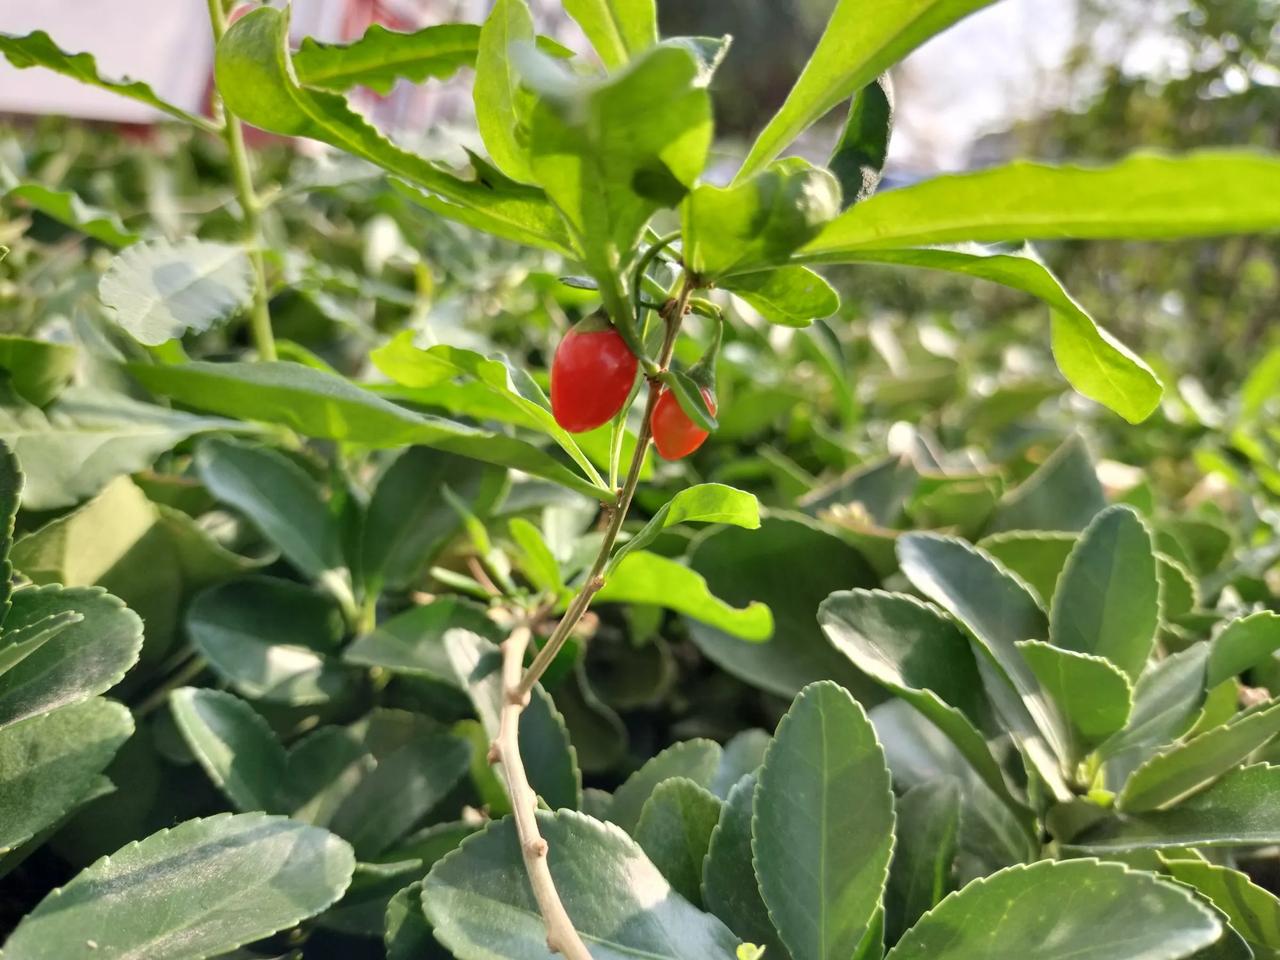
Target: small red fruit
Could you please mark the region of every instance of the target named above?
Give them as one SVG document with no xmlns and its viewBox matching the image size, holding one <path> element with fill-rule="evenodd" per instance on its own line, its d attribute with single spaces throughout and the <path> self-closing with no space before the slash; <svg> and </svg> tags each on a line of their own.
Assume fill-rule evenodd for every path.
<svg viewBox="0 0 1280 960">
<path fill-rule="evenodd" d="M 675 394 L 663 386 L 654 408 L 651 420 L 651 429 L 658 452 L 666 460 L 678 460 L 696 451 L 708 437 L 708 432 L 697 426 L 682 409 Z M 714 415 L 717 409 L 714 395 L 709 387 L 702 387 L 701 392 L 709 411 Z"/>
<path fill-rule="evenodd" d="M 638 362 L 618 331 L 605 320 L 596 316 L 586 318 L 573 326 L 559 344 L 552 363 L 550 397 L 553 415 L 562 428 L 574 433 L 589 431 L 609 422 L 626 403 L 636 377 Z"/>
</svg>

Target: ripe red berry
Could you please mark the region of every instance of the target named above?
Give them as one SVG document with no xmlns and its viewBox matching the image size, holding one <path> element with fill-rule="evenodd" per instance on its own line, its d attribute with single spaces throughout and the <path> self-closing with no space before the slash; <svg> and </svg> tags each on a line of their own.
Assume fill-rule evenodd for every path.
<svg viewBox="0 0 1280 960">
<path fill-rule="evenodd" d="M 631 392 L 639 363 L 617 330 L 600 317 L 589 317 L 574 325 L 559 344 L 552 363 L 550 398 L 554 417 L 563 428 L 574 433 L 588 431 L 607 423 L 621 410 Z"/>
<path fill-rule="evenodd" d="M 682 409 L 675 394 L 664 386 L 655 405 L 651 420 L 651 429 L 658 452 L 666 460 L 676 460 L 685 457 L 697 450 L 707 438 L 708 432 L 697 426 Z M 702 387 L 701 392 L 710 412 L 714 415 L 717 409 L 714 395 L 708 387 Z"/>
</svg>

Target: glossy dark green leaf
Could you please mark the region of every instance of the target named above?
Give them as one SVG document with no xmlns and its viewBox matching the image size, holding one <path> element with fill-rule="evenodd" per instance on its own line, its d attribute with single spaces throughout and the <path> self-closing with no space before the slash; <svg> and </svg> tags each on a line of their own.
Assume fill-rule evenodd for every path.
<svg viewBox="0 0 1280 960">
<path fill-rule="evenodd" d="M 147 469 L 159 455 L 192 435 L 215 430 L 252 431 L 247 425 L 216 417 L 198 416 L 140 402 L 126 396 L 82 387 L 68 387 L 46 411 L 32 406 L 0 406 L 0 441 L 6 442 L 16 454 L 27 479 L 23 505 L 35 511 L 70 506 L 99 492 L 108 482 L 118 476 Z"/>
<path fill-rule="evenodd" d="M 1067 649 L 1042 641 L 1031 640 L 1015 644 L 1042 688 L 1047 693 L 1071 727 L 1076 741 L 1080 746 L 1075 755 L 1077 759 L 1088 747 L 1101 742 L 1124 728 L 1133 707 L 1133 688 L 1127 676 L 1110 661 L 1102 657 Z"/>
<path fill-rule="evenodd" d="M 291 746 L 286 760 L 285 797 L 292 818 L 320 826 L 326 826 L 344 800 L 376 766 L 377 759 L 351 729 L 327 725 L 308 733 Z"/>
<path fill-rule="evenodd" d="M 538 812 L 539 829 L 549 846 L 548 866 L 567 913 L 596 960 L 632 960 L 639 956 L 660 960 L 696 960 L 732 956 L 738 941 L 719 920 L 698 910 L 674 891 L 635 842 L 619 829 L 572 811 Z M 510 818 L 490 824 L 434 866 L 423 885 L 423 907 L 438 939 L 460 960 L 543 960 L 548 956 L 546 929 L 527 880 L 514 823 Z"/>
<path fill-rule="evenodd" d="M 807 327 L 813 320 L 827 317 L 839 310 L 840 302 L 838 294 L 821 276 L 805 267 L 783 266 L 771 270 L 734 276 L 721 281 L 718 285 L 744 300 L 770 322 L 786 326 Z"/>
<path fill-rule="evenodd" d="M 343 633 L 340 612 L 324 594 L 293 582 L 259 576 L 229 582 L 202 592 L 188 608 L 186 623 L 192 642 L 209 663 L 210 667 L 245 697 L 295 705 L 319 704 L 343 699 L 355 691 L 357 682 L 354 672 L 328 655 Z"/>
<path fill-rule="evenodd" d="M 425 817 L 452 789 L 466 772 L 470 761 L 470 745 L 454 736 L 435 735 L 404 745 L 380 760 L 377 765 L 342 802 L 328 822 L 329 828 L 350 842 L 358 857 L 364 860 L 378 857 Z"/>
<path fill-rule="evenodd" d="M 134 732 L 133 718 L 124 706 L 96 697 L 23 721 L 0 730 L 0 851 L 10 851 L 57 822 L 78 805 L 126 739 Z"/>
<path fill-rule="evenodd" d="M 1106 854 L 1137 850 L 1207 847 L 1261 846 L 1280 842 L 1280 767 L 1258 764 L 1231 771 L 1207 788 L 1170 809 L 1108 818 L 1071 841 L 1072 846 L 1094 853 Z"/>
<path fill-rule="evenodd" d="M 657 14 L 655 0 L 566 0 L 565 9 L 578 23 L 607 68 L 615 69 L 656 43 L 658 37 Z"/>
<path fill-rule="evenodd" d="M 401 78 L 417 85 L 430 79 L 443 80 L 453 76 L 459 68 L 474 65 L 480 42 L 480 29 L 473 24 L 457 23 L 439 24 L 408 33 L 393 31 L 375 22 L 358 40 L 344 44 L 323 43 L 307 36 L 293 57 L 293 65 L 299 82 L 305 86 L 340 92 L 364 85 L 386 96 Z"/>
<path fill-rule="evenodd" d="M 982 692 L 982 681 L 967 636 L 939 610 L 910 596 L 865 590 L 835 592 L 819 606 L 818 621 L 833 646 L 848 657 L 857 668 L 910 703 L 950 739 L 986 784 L 1024 817 L 1024 806 L 1015 798 L 978 727 L 989 710 Z"/>
<path fill-rule="evenodd" d="M 830 592 L 855 586 L 871 586 L 879 581 L 857 550 L 802 518 L 765 518 L 759 530 L 752 531 L 727 528 L 700 540 L 689 559 L 692 568 L 704 576 L 713 594 L 740 605 L 757 600 L 768 604 L 774 618 L 774 629 L 767 643 L 744 643 L 733 635 L 691 619 L 686 620 L 693 640 L 705 655 L 731 674 L 755 686 L 788 698 L 808 683 L 823 678 L 835 679 L 867 703 L 878 700 L 876 688 L 839 652 L 832 648 L 815 621 L 815 611 Z"/>
<path fill-rule="evenodd" d="M 846 207 L 870 197 L 876 191 L 887 155 L 893 125 L 894 95 L 890 73 L 885 73 L 854 94 L 840 140 L 836 144 L 828 165 L 840 182 Z"/>
<path fill-rule="evenodd" d="M 1063 960 L 1086 956 L 1094 960 L 1178 960 L 1216 941 L 1223 931 L 1218 919 L 1186 890 L 1146 873 L 1132 871 L 1121 865 L 1081 860 L 1060 862 L 1045 861 L 1026 867 L 1013 867 L 966 886 L 925 917 L 889 952 L 886 960 L 988 960 L 996 956 L 1034 956 L 1041 960 Z"/>
<path fill-rule="evenodd" d="M 948 777 L 912 787 L 896 800 L 896 841 L 885 894 L 886 932 L 889 942 L 896 942 L 926 913 L 931 910 L 953 889 L 953 874 L 961 816 L 961 795 L 959 783 Z"/>
<path fill-rule="evenodd" d="M 1075 534 L 1063 532 L 1008 530 L 982 539 L 976 544 L 1034 589 L 1043 609 L 1050 609 L 1058 580 L 1077 539 Z"/>
<path fill-rule="evenodd" d="M 682 209 L 683 257 L 691 270 L 708 281 L 785 264 L 791 254 L 818 234 L 822 227 L 840 212 L 840 187 L 832 174 L 796 157 L 773 163 L 747 181 L 727 187 L 699 184 L 690 194 Z"/>
<path fill-rule="evenodd" d="M 1086 529 L 1070 555 L 1058 583 L 1052 607 L 1050 641 L 1059 648 L 1105 658 L 1134 680 L 1141 674 L 1151 650 L 1159 624 L 1160 588 L 1152 537 L 1135 510 L 1125 505 L 1117 505 L 1098 514 Z"/>
<path fill-rule="evenodd" d="M 881 905 L 893 847 L 894 813 L 889 772 L 873 729 L 861 707 L 838 684 L 824 681 L 805 687 L 780 723 L 761 770 L 755 798 L 752 847 L 762 896 L 782 940 L 794 960 L 836 960 L 854 955 Z"/>
<path fill-rule="evenodd" d="M 993 242 L 1066 237 L 1085 239 L 1167 239 L 1271 230 L 1280 225 L 1280 201 L 1271 194 L 1260 200 L 1267 184 L 1280 174 L 1280 160 L 1260 152 L 1215 149 L 1174 156 L 1140 152 L 1107 167 L 1055 166 L 1021 160 L 978 172 L 940 176 L 906 188 L 885 193 L 853 208 L 831 224 L 808 248 L 816 253 L 833 248 L 879 248 L 971 241 Z"/>
<path fill-rule="evenodd" d="M 191 114 L 159 98 L 151 87 L 142 82 L 104 78 L 99 74 L 95 57 L 89 53 L 69 53 L 58 46 L 44 30 L 37 30 L 25 35 L 0 33 L 0 51 L 12 65 L 20 69 L 42 67 L 71 78 L 80 83 L 101 88 L 121 96 L 138 101 L 178 119 L 208 129 L 217 129 L 210 121 Z"/>
<path fill-rule="evenodd" d="M 720 819 L 711 835 L 704 867 L 702 893 L 706 908 L 726 923 L 735 934 L 747 942 L 765 946 L 771 957 L 787 958 L 787 954 L 770 919 L 768 910 L 762 898 L 754 866 L 751 846 L 753 805 L 757 776 L 752 774 L 742 778 L 729 792 L 722 809 Z"/>
<path fill-rule="evenodd" d="M 551 809 L 578 809 L 582 800 L 581 774 L 564 720 L 551 697 L 539 684 L 532 692 L 530 703 L 521 715 L 519 734 L 521 753 L 530 785 Z M 499 716 L 504 698 L 501 679 L 501 658 L 496 646 L 477 633 L 455 627 L 444 633 L 444 644 L 447 656 L 458 682 L 468 690 L 477 715 L 491 739 L 496 738 L 499 730 Z"/>
<path fill-rule="evenodd" d="M 6 634 L 66 612 L 78 613 L 83 619 L 67 625 L 0 677 L 0 728 L 100 694 L 113 687 L 136 661 L 141 648 L 143 625 L 118 599 L 94 587 L 67 588 L 49 586 L 21 588 L 12 593 L 10 610 L 4 622 Z"/>
<path fill-rule="evenodd" d="M 645 551 L 636 551 L 625 556 L 596 597 L 598 603 L 620 602 L 657 605 L 682 614 L 716 630 L 746 641 L 760 641 L 769 637 L 775 626 L 769 607 L 753 601 L 743 608 L 736 607 L 713 594 L 703 576 L 696 570 L 663 556 Z"/>
<path fill-rule="evenodd" d="M 646 803 L 661 783 L 672 778 L 682 778 L 702 787 L 709 787 L 717 769 L 722 749 L 714 742 L 703 738 L 678 742 L 653 756 L 618 788 L 609 807 L 608 819 L 634 835 Z"/>
<path fill-rule="evenodd" d="M 1117 800 L 1117 807 L 1128 812 L 1141 812 L 1168 807 L 1212 782 L 1235 767 L 1280 734 L 1280 701 L 1235 716 L 1227 723 L 1208 730 L 1152 757 L 1130 775 Z"/>
<path fill-rule="evenodd" d="M 1205 680 L 1206 688 L 1211 688 L 1269 660 L 1280 647 L 1280 615 L 1272 611 L 1262 611 L 1232 621 L 1211 641 Z"/>
<path fill-rule="evenodd" d="M 931 36 L 988 4 L 992 0 L 895 0 L 870 6 L 855 0 L 841 0 L 836 5 L 820 41 L 784 103 L 757 138 L 738 175 L 740 179 L 756 171 L 778 155 L 804 131 L 834 107 L 871 82 Z"/>
<path fill-rule="evenodd" d="M 677 893 L 696 906 L 702 906 L 701 885 L 704 860 L 707 854 L 711 834 L 720 819 L 722 802 L 704 787 L 687 778 L 676 777 L 661 781 L 646 801 L 634 832 L 635 840 Z"/>
<path fill-rule="evenodd" d="M 196 960 L 217 955 L 287 928 L 325 909 L 342 895 L 351 878 L 355 862 L 349 845 L 325 831 L 282 818 L 254 813 L 191 820 L 130 845 L 97 862 L 45 898 L 19 925 L 5 944 L 6 960 L 58 960 L 85 955 L 149 957 L 158 960 Z"/>
<path fill-rule="evenodd" d="M 0 368 L 8 373 L 13 388 L 21 398 L 37 406 L 43 406 L 53 401 L 72 378 L 79 356 L 78 352 L 73 346 L 2 334 L 0 338 Z"/>
<path fill-rule="evenodd" d="M 266 721 L 247 703 L 232 694 L 217 690 L 183 687 L 170 694 L 170 707 L 178 729 L 197 760 L 212 780 L 241 812 L 262 811 L 283 812 L 280 800 L 286 777 L 286 754 Z"/>
<path fill-rule="evenodd" d="M 1253 883 L 1246 874 L 1228 867 L 1197 860 L 1179 860 L 1167 861 L 1166 868 L 1175 879 L 1195 887 L 1198 892 L 1226 914 L 1232 926 L 1249 945 L 1258 960 L 1271 960 L 1280 954 L 1280 900 L 1267 890 Z"/>
<path fill-rule="evenodd" d="M 469 427 L 442 418 L 418 414 L 393 404 L 337 376 L 293 363 L 191 363 L 175 365 L 130 365 L 130 372 L 149 389 L 185 404 L 234 417 L 283 424 L 307 436 L 357 443 L 368 447 L 385 448 L 416 443 L 490 463 L 521 469 L 597 498 L 602 492 L 545 452 L 521 440 Z M 0 422 L 0 437 L 6 435 Z"/>
<path fill-rule="evenodd" d="M 461 179 L 438 165 L 396 146 L 350 106 L 342 96 L 298 85 L 291 60 L 287 14 L 264 7 L 236 20 L 218 46 L 215 64 L 217 86 L 229 110 L 254 125 L 281 135 L 306 137 L 325 142 L 371 162 L 433 194 L 422 201 L 441 214 L 509 239 L 573 253 L 562 222 L 541 191 L 506 180 L 497 169 L 476 163 L 476 179 Z"/>
<path fill-rule="evenodd" d="M 933 534 L 907 534 L 898 540 L 898 554 L 903 572 L 920 591 L 948 611 L 971 635 L 997 674 L 984 678 L 988 696 L 1037 770 L 1061 800 L 1069 796 L 1058 763 L 1071 755 L 1069 736 L 1059 709 L 1049 700 L 1016 645 L 1027 639 L 1046 639 L 1049 629 L 1047 618 L 1028 589 L 986 553 L 959 540 Z"/>
<path fill-rule="evenodd" d="M 253 267 L 244 247 L 189 238 L 175 243 L 160 239 L 130 245 L 112 260 L 99 285 L 99 298 L 107 310 L 107 316 L 141 344 L 156 346 L 190 333 L 201 334 L 248 308 L 252 298 Z"/>
</svg>

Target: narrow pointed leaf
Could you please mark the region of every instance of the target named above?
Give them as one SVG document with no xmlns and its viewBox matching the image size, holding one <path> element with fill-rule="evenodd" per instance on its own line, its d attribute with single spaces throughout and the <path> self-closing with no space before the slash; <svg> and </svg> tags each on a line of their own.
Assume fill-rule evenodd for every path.
<svg viewBox="0 0 1280 960">
<path fill-rule="evenodd" d="M 497 167 L 514 180 L 534 183 L 528 155 L 528 128 L 520 129 L 526 120 L 518 109 L 521 98 L 521 79 L 511 56 L 511 49 L 514 44 L 533 42 L 535 35 L 534 23 L 526 0 L 497 0 L 480 33 L 473 96 L 477 125 L 489 156 Z"/>
<path fill-rule="evenodd" d="M 874 193 L 881 179 L 881 172 L 886 161 L 893 123 L 894 95 L 890 73 L 885 73 L 854 94 L 842 134 L 827 165 L 840 181 L 845 207 L 866 199 Z"/>
<path fill-rule="evenodd" d="M 608 69 L 616 69 L 658 41 L 657 14 L 655 0 L 565 0 L 565 11 L 577 22 Z"/>
<path fill-rule="evenodd" d="M 369 87 L 380 94 L 387 95 L 401 78 L 418 85 L 429 79 L 444 80 L 454 75 L 459 68 L 474 65 L 480 41 L 480 29 L 473 24 L 453 23 L 430 26 L 410 33 L 392 31 L 375 22 L 359 40 L 345 44 L 323 43 L 307 36 L 292 59 L 299 83 L 305 86 L 340 92 L 359 86 Z"/>
<path fill-rule="evenodd" d="M 15 184 L 4 191 L 6 199 L 14 200 L 88 236 L 114 247 L 124 247 L 136 242 L 140 238 L 124 226 L 116 213 L 88 205 L 74 191 L 58 190 L 39 183 L 27 182 Z"/>
</svg>

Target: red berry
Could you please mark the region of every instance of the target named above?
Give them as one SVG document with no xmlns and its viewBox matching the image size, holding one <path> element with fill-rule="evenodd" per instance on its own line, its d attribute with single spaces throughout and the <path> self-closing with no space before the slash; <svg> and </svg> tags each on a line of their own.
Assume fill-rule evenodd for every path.
<svg viewBox="0 0 1280 960">
<path fill-rule="evenodd" d="M 552 364 L 550 398 L 554 417 L 563 428 L 574 433 L 592 430 L 610 421 L 622 408 L 630 394 L 636 375 L 638 362 L 617 330 L 598 318 L 587 318 L 570 329 L 557 348 Z"/>
<path fill-rule="evenodd" d="M 697 426 L 682 409 L 675 394 L 664 386 L 655 405 L 651 420 L 651 429 L 658 452 L 666 460 L 678 460 L 696 451 L 708 437 L 708 432 Z M 709 388 L 702 387 L 701 392 L 709 411 L 714 415 L 717 409 L 714 396 Z"/>
</svg>

